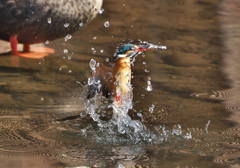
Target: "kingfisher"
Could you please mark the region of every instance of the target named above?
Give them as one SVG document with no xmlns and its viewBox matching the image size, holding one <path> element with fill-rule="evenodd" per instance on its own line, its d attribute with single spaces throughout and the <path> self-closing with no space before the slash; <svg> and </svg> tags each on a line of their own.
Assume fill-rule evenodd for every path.
<svg viewBox="0 0 240 168">
<path fill-rule="evenodd" d="M 76 31 L 80 28 L 84 26 L 94 19 L 99 12 L 102 5 L 102 0 L 36 0 L 0 0 L 0 39 L 10 41 L 11 47 L 11 51 L 12 55 L 16 55 L 25 57 L 34 58 L 39 55 L 42 56 L 47 56 L 43 53 L 32 53 L 34 54 L 29 53 L 30 49 L 30 44 L 46 42 L 52 40 L 65 36 Z M 19 53 L 17 49 L 17 44 L 22 42 L 23 46 L 23 51 L 26 53 Z M 49 53 L 53 52 L 51 49 Z"/>
<path fill-rule="evenodd" d="M 132 93 L 131 80 L 132 76 L 131 67 L 131 58 L 135 57 L 136 56 L 143 51 L 155 48 L 161 48 L 158 46 L 150 44 L 140 45 L 131 44 L 127 43 L 129 44 L 124 44 L 119 47 L 116 49 L 116 53 L 114 55 L 114 63 L 112 67 L 107 67 L 100 63 L 97 64 L 96 67 L 93 72 L 93 77 L 91 78 L 91 82 L 89 82 L 87 99 L 91 99 L 93 97 L 97 94 L 101 92 L 103 96 L 107 98 L 111 98 L 116 106 L 121 106 L 126 103 L 132 101 Z"/>
</svg>

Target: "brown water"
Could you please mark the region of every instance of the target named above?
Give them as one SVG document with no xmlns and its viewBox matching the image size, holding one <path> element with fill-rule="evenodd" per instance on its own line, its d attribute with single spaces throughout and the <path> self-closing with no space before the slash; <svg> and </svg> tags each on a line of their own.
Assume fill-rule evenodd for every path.
<svg viewBox="0 0 240 168">
<path fill-rule="evenodd" d="M 54 48 L 57 52 L 43 59 L 36 60 L 21 58 L 17 67 L 11 66 L 11 58 L 8 54 L 0 56 L 0 149 L 0 167 L 7 168 L 77 167 L 84 166 L 89 167 L 124 168 L 156 168 L 160 167 L 175 168 L 196 167 L 200 168 L 213 167 L 240 167 L 240 161 L 239 106 L 239 68 L 237 64 L 239 60 L 239 2 L 235 0 L 224 0 L 221 5 L 218 1 L 198 0 L 174 0 L 122 1 L 105 0 L 103 6 L 104 12 L 86 27 L 72 35 L 72 40 L 59 39 L 51 42 L 46 46 Z M 123 137 L 117 135 L 112 139 L 107 137 L 106 133 L 98 131 L 97 125 L 88 115 L 84 115 L 85 111 L 82 99 L 78 99 L 83 89 L 81 85 L 87 82 L 87 78 L 91 75 L 88 63 L 92 57 L 99 62 L 104 62 L 105 58 L 111 58 L 118 44 L 129 39 L 138 44 L 140 39 L 155 44 L 167 45 L 168 50 L 146 51 L 145 56 L 139 55 L 133 67 L 134 107 L 129 113 L 131 117 L 142 121 L 148 129 L 155 131 L 157 127 L 165 126 L 166 130 L 171 130 L 177 124 L 181 125 L 182 135 L 191 132 L 192 138 L 187 140 L 180 136 L 170 136 L 164 143 L 147 143 L 135 144 L 129 141 L 118 143 L 116 142 Z M 208 98 L 215 90 L 221 90 L 225 104 L 221 104 L 219 99 Z M 154 90 L 149 93 L 146 89 L 149 76 Z M 208 95 L 197 97 L 198 93 L 208 93 Z M 153 104 L 155 106 L 153 112 L 148 111 Z M 109 27 L 103 26 L 106 21 L 110 23 Z M 68 53 L 64 53 L 64 49 L 68 49 Z M 206 125 L 210 121 L 209 125 L 206 130 Z M 106 114 L 106 118 L 112 114 Z"/>
</svg>

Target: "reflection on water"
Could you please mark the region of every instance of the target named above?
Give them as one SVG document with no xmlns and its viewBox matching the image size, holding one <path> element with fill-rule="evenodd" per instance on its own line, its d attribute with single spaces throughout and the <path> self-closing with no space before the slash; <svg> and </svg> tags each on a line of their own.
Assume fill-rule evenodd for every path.
<svg viewBox="0 0 240 168">
<path fill-rule="evenodd" d="M 72 167 L 76 166 L 99 167 L 151 167 L 211 167 L 239 167 L 239 126 L 234 124 L 230 111 L 213 99 L 203 99 L 191 97 L 190 94 L 238 88 L 237 62 L 238 52 L 238 22 L 233 21 L 239 17 L 234 17 L 238 11 L 236 6 L 237 0 L 224 0 L 220 10 L 220 21 L 216 15 L 219 5 L 217 1 L 196 0 L 192 1 L 188 0 L 183 1 L 155 0 L 138 2 L 125 0 L 121 1 L 104 0 L 104 12 L 87 27 L 76 33 L 69 40 L 61 39 L 51 42 L 46 46 L 55 48 L 57 52 L 43 59 L 35 60 L 20 58 L 18 67 L 11 67 L 11 60 L 9 55 L 0 55 L 0 123 L 1 127 L 0 138 L 0 167 Z M 88 62 L 93 58 L 98 62 L 102 62 L 107 58 L 111 58 L 117 45 L 128 38 L 137 41 L 142 40 L 161 45 L 166 45 L 169 49 L 160 52 L 156 51 L 147 52 L 136 59 L 133 68 L 134 76 L 132 80 L 134 89 L 133 108 L 128 113 L 132 120 L 140 120 L 149 130 L 172 131 L 186 135 L 191 132 L 192 139 L 187 140 L 179 136 L 169 136 L 166 141 L 156 144 L 147 144 L 109 143 L 114 138 L 104 135 L 97 125 L 85 111 L 84 106 L 84 101 L 79 98 L 83 85 L 85 85 L 90 74 Z M 112 114 L 110 109 L 100 112 L 102 120 L 109 120 Z M 151 81 L 152 91 L 146 90 L 149 80 Z M 115 135 L 115 139 L 122 139 L 127 138 Z M 106 21 L 110 22 L 108 27 L 103 26 Z M 223 57 L 226 65 L 222 66 L 222 57 Z M 222 26 L 220 31 L 219 20 Z M 221 71 L 224 66 L 224 75 Z M 233 114 L 234 119 L 239 121 Z"/>
</svg>

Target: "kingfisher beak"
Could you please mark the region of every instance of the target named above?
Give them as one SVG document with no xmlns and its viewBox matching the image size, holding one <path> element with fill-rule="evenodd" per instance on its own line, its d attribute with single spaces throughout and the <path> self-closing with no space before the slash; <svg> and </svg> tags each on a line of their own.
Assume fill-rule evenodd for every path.
<svg viewBox="0 0 240 168">
<path fill-rule="evenodd" d="M 147 45 L 139 45 L 137 49 L 133 50 L 137 52 L 143 51 L 154 48 L 150 46 L 152 45 L 148 44 L 145 44 Z"/>
</svg>

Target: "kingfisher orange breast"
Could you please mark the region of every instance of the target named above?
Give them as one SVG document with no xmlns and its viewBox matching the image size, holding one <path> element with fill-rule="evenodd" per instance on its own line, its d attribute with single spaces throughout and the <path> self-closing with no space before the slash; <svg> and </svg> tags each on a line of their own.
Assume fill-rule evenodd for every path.
<svg viewBox="0 0 240 168">
<path fill-rule="evenodd" d="M 115 64 L 113 70 L 113 76 L 114 80 L 113 87 L 114 97 L 118 96 L 125 95 L 130 92 L 132 91 L 131 84 L 131 71 L 130 58 L 126 57 L 125 58 L 121 58 L 115 62 Z"/>
</svg>

